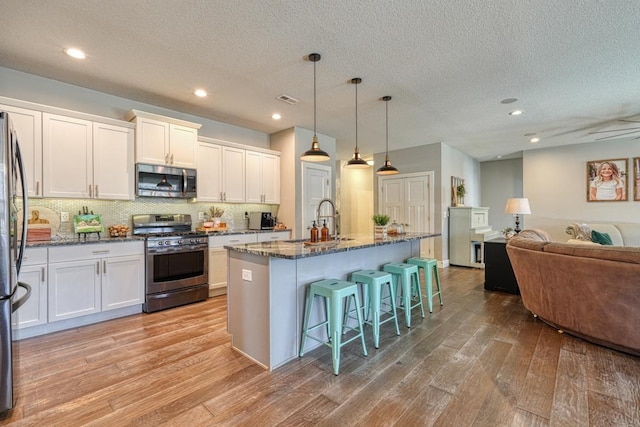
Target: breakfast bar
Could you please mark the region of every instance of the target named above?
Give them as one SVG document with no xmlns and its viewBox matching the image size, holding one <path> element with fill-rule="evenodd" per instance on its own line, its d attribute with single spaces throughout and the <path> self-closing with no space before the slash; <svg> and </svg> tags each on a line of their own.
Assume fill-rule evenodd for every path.
<svg viewBox="0 0 640 427">
<path fill-rule="evenodd" d="M 365 269 L 379 270 L 386 263 L 403 261 L 411 257 L 420 256 L 420 240 L 440 235 L 427 233 L 407 233 L 378 239 L 373 236 L 352 236 L 314 245 L 301 241 L 279 241 L 227 246 L 228 252 L 228 332 L 232 335 L 232 347 L 270 371 L 298 357 L 306 289 L 310 283 L 327 278 L 347 280 L 352 272 Z M 312 321 L 323 315 L 319 304 L 313 307 Z"/>
</svg>

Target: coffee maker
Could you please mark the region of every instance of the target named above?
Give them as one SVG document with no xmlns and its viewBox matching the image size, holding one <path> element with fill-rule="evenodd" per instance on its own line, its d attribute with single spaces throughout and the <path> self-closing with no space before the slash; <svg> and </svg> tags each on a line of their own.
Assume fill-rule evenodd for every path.
<svg viewBox="0 0 640 427">
<path fill-rule="evenodd" d="M 250 212 L 249 217 L 249 230 L 272 230 L 276 223 L 276 218 L 272 216 L 271 212 Z"/>
</svg>

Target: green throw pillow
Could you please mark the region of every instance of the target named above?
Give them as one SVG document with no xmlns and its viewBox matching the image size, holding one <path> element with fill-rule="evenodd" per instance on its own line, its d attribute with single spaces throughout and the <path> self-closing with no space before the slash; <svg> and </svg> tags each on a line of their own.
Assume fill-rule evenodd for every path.
<svg viewBox="0 0 640 427">
<path fill-rule="evenodd" d="M 612 239 L 608 233 L 603 233 L 593 230 L 592 229 L 591 237 L 592 241 L 596 243 L 598 243 L 602 245 L 613 245 Z"/>
</svg>

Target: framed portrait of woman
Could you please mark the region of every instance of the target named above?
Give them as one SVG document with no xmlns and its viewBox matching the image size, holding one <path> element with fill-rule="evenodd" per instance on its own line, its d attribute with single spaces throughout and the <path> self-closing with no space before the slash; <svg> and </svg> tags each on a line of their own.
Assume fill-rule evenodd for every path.
<svg viewBox="0 0 640 427">
<path fill-rule="evenodd" d="M 603 160 L 587 161 L 587 201 L 591 202 L 612 201 L 624 201 L 628 200 L 627 187 L 628 171 L 628 159 L 609 159 Z"/>
<path fill-rule="evenodd" d="M 634 174 L 632 183 L 634 191 L 634 201 L 640 201 L 640 157 L 634 157 L 633 160 L 633 170 Z"/>
</svg>

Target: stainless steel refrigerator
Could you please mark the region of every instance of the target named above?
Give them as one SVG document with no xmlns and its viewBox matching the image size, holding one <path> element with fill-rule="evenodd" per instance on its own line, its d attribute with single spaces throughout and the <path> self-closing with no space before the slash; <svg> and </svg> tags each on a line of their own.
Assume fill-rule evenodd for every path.
<svg viewBox="0 0 640 427">
<path fill-rule="evenodd" d="M 12 336 L 12 316 L 19 307 L 30 297 L 31 289 L 29 285 L 17 281 L 26 242 L 27 206 L 27 189 L 18 142 L 17 135 L 11 123 L 10 116 L 4 112 L 0 112 L 0 414 L 13 408 L 15 400 L 14 390 L 15 384 L 14 372 L 17 360 L 15 345 Z M 24 288 L 26 292 L 18 299 L 18 287 Z M 19 221 L 23 224 L 20 237 L 18 226 Z M 23 215 L 21 219 L 17 217 L 21 208 Z"/>
</svg>

